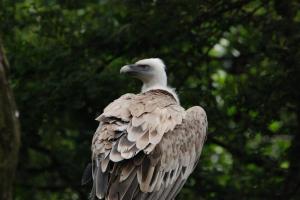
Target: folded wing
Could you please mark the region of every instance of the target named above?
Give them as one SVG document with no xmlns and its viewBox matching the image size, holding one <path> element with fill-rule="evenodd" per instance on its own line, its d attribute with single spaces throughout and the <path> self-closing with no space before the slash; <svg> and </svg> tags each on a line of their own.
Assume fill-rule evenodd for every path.
<svg viewBox="0 0 300 200">
<path fill-rule="evenodd" d="M 92 167 L 93 186 L 92 195 L 100 199 L 116 200 L 147 199 L 173 199 L 181 188 L 192 171 L 200 155 L 206 133 L 207 123 L 205 112 L 201 107 L 193 107 L 186 111 L 182 108 L 170 94 L 164 91 L 154 90 L 145 93 L 136 95 L 132 94 L 128 94 L 124 95 L 107 106 L 102 114 L 97 119 L 100 123 L 92 142 L 93 163 Z"/>
</svg>

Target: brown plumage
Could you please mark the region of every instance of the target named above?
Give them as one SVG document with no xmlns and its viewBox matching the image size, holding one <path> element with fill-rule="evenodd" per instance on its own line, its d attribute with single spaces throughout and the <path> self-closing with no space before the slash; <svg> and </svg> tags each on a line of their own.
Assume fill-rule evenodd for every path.
<svg viewBox="0 0 300 200">
<path fill-rule="evenodd" d="M 172 92 L 161 89 L 153 89 L 137 94 L 126 94 L 114 101 L 106 107 L 101 115 L 96 119 L 100 122 L 99 126 L 94 135 L 92 143 L 92 154 L 93 166 L 87 167 L 92 170 L 93 183 L 92 198 L 111 200 L 173 200 L 180 190 L 195 167 L 199 158 L 206 135 L 207 125 L 207 120 L 205 112 L 201 107 L 197 106 L 184 110 Z M 85 176 L 83 182 L 86 182 L 89 172 L 85 172 Z"/>
</svg>

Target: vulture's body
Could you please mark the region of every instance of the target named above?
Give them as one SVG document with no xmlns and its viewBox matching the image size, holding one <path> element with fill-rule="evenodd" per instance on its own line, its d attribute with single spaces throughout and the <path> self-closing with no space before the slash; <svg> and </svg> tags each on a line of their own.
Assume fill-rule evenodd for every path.
<svg viewBox="0 0 300 200">
<path fill-rule="evenodd" d="M 126 94 L 114 101 L 105 108 L 103 113 L 96 119 L 100 122 L 99 126 L 94 135 L 92 143 L 92 156 L 93 164 L 88 167 L 84 173 L 83 182 L 86 182 L 90 173 L 93 179 L 93 186 L 91 197 L 95 199 L 116 200 L 173 200 L 184 184 L 196 165 L 199 158 L 206 135 L 207 125 L 207 120 L 205 112 L 201 107 L 197 106 L 184 110 L 180 105 L 176 95 L 172 90 L 161 87 L 152 87 L 139 94 Z"/>
</svg>

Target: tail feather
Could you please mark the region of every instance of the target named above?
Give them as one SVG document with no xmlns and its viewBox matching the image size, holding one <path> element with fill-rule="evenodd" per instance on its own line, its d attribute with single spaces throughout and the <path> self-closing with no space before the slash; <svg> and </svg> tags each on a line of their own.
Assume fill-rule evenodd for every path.
<svg viewBox="0 0 300 200">
<path fill-rule="evenodd" d="M 81 183 L 82 185 L 86 185 L 88 183 L 92 180 L 92 163 L 89 163 L 86 167 L 84 171 L 82 176 Z"/>
</svg>

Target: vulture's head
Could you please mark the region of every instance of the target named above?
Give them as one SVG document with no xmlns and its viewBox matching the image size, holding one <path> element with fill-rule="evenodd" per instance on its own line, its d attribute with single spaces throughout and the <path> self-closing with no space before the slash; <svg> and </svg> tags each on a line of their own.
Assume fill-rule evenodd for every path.
<svg viewBox="0 0 300 200">
<path fill-rule="evenodd" d="M 162 60 L 158 58 L 148 58 L 150 59 L 146 59 L 140 60 L 136 63 L 123 66 L 120 71 L 121 74 L 125 74 L 138 79 L 142 81 L 143 82 L 143 86 L 142 91 L 146 91 L 150 88 L 157 87 L 166 87 L 167 85 L 167 78 L 165 70 L 165 66 Z"/>
<path fill-rule="evenodd" d="M 154 89 L 159 89 L 164 90 L 168 92 L 173 95 L 177 102 L 179 103 L 179 100 L 177 95 L 174 89 L 167 86 L 167 77 L 165 69 L 165 65 L 161 59 L 157 58 L 148 58 L 150 59 L 145 59 L 137 61 L 136 63 L 123 66 L 120 71 L 121 74 L 125 74 L 138 79 L 142 81 L 143 82 L 142 91 L 143 92 L 145 92 Z"/>
</svg>

